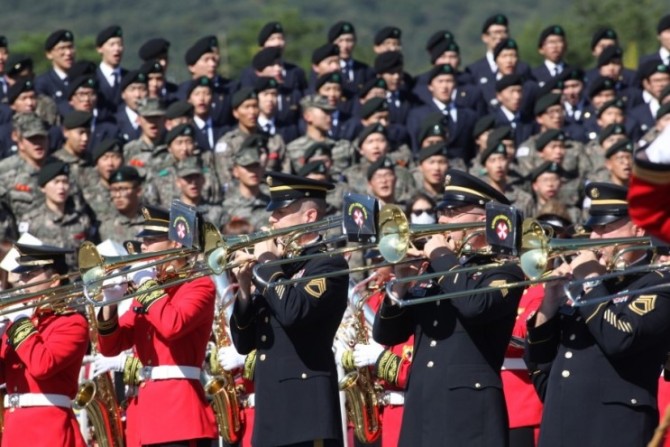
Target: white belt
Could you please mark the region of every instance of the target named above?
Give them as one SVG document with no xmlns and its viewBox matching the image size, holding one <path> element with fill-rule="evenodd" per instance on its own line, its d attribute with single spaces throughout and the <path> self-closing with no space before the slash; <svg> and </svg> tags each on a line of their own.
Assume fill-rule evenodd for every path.
<svg viewBox="0 0 670 447">
<path fill-rule="evenodd" d="M 65 395 L 55 394 L 23 393 L 21 394 L 9 394 L 4 397 L 4 404 L 5 408 L 39 407 L 42 406 L 54 406 L 66 408 L 72 408 L 72 399 Z"/>
<path fill-rule="evenodd" d="M 201 369 L 193 366 L 169 365 L 164 365 L 160 366 L 156 366 L 152 367 L 148 366 L 142 368 L 139 373 L 140 377 L 140 380 L 155 380 L 178 379 L 188 379 L 199 380 L 200 378 Z"/>
<path fill-rule="evenodd" d="M 392 405 L 397 406 L 404 405 L 404 392 L 396 391 L 385 391 L 382 395 L 382 402 L 385 406 Z"/>
<path fill-rule="evenodd" d="M 254 408 L 255 406 L 255 393 L 251 393 L 249 394 L 241 397 L 240 400 L 241 403 L 244 408 Z"/>
<path fill-rule="evenodd" d="M 502 366 L 501 370 L 527 370 L 527 366 L 522 358 L 505 358 Z"/>
</svg>

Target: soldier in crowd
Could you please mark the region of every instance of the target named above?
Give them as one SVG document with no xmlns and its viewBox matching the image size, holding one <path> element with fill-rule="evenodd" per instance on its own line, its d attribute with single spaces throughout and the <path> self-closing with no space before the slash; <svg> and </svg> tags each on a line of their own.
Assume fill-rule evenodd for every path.
<svg viewBox="0 0 670 447">
<path fill-rule="evenodd" d="M 146 176 L 145 167 L 151 165 L 155 156 L 162 150 L 162 139 L 165 120 L 165 110 L 164 105 L 159 98 L 145 98 L 139 102 L 137 110 L 137 119 L 141 133 L 139 138 L 126 143 L 123 148 L 124 152 L 124 159 L 127 160 L 127 164 L 135 167 L 139 169 L 143 176 Z"/>
<path fill-rule="evenodd" d="M 165 112 L 165 117 L 164 126 L 166 131 L 168 131 L 180 124 L 193 124 L 194 108 L 192 104 L 186 101 L 180 100 L 174 102 L 168 106 Z"/>
<path fill-rule="evenodd" d="M 637 143 L 640 148 L 644 148 L 654 141 L 667 126 L 670 125 L 670 101 L 669 101 L 662 104 L 657 113 L 654 127 L 647 131 Z M 670 99 L 670 84 L 663 92 L 668 92 L 662 97 Z"/>
<path fill-rule="evenodd" d="M 446 172 L 450 166 L 449 160 L 447 155 L 448 149 L 444 143 L 436 143 L 422 148 L 421 148 L 418 155 L 418 163 L 413 173 L 415 184 L 418 186 L 417 191 L 425 194 L 437 202 L 442 197 Z"/>
<path fill-rule="evenodd" d="M 261 153 L 256 145 L 243 146 L 233 157 L 232 177 L 236 180 L 227 191 L 223 203 L 223 207 L 228 217 L 235 217 L 244 219 L 250 223 L 254 229 L 266 224 L 268 216 L 266 209 L 270 199 L 261 189 L 263 170 L 261 164 Z"/>
<path fill-rule="evenodd" d="M 656 28 L 659 45 L 659 50 L 651 54 L 641 56 L 638 66 L 642 66 L 647 60 L 656 60 L 660 61 L 664 64 L 670 66 L 670 14 L 667 14 L 660 18 Z"/>
<path fill-rule="evenodd" d="M 197 129 L 196 138 L 198 147 L 204 152 L 213 151 L 216 143 L 226 132 L 227 128 L 216 123 L 213 113 L 214 99 L 214 88 L 212 82 L 208 77 L 203 76 L 188 82 L 186 88 L 186 99 L 193 107 L 193 124 Z"/>
<path fill-rule="evenodd" d="M 141 103 L 147 96 L 147 76 L 138 70 L 133 70 L 125 74 L 121 80 L 119 88 L 121 93 L 122 103 L 119 104 L 115 119 L 121 138 L 126 142 L 132 141 L 140 138 L 142 131 L 140 127 L 138 116 L 138 109 Z"/>
<path fill-rule="evenodd" d="M 91 153 L 91 162 L 92 166 L 86 169 L 82 176 L 82 192 L 85 200 L 91 208 L 99 222 L 104 222 L 105 216 L 111 211 L 109 205 L 112 200 L 110 193 L 110 180 L 113 174 L 122 166 L 124 161 L 123 154 L 123 146 L 119 139 L 106 139 L 97 145 Z"/>
<path fill-rule="evenodd" d="M 533 201 L 528 216 L 537 217 L 541 209 L 550 201 L 558 200 L 560 192 L 563 187 L 563 179 L 567 176 L 558 162 L 550 161 L 545 161 L 531 171 L 528 178 L 533 192 Z M 573 223 L 581 223 L 581 211 L 573 205 L 566 205 L 566 209 L 570 218 Z"/>
<path fill-rule="evenodd" d="M 259 113 L 257 122 L 260 129 L 271 137 L 276 135 L 280 135 L 286 145 L 299 137 L 299 129 L 295 124 L 289 121 L 282 120 L 280 116 L 279 102 L 282 97 L 281 86 L 274 77 L 258 76 L 254 84 L 254 89 L 257 93 L 258 99 Z M 275 161 L 280 163 L 280 160 Z"/>
<path fill-rule="evenodd" d="M 198 212 L 202 214 L 207 222 L 210 222 L 218 228 L 224 223 L 224 212 L 222 206 L 208 201 L 203 196 L 203 188 L 205 184 L 205 174 L 201 159 L 197 157 L 188 157 L 176 163 L 176 187 L 179 194 L 177 198 L 183 203 L 194 207 Z"/>
<path fill-rule="evenodd" d="M 600 132 L 597 139 L 590 142 L 585 146 L 584 153 L 588 160 L 587 168 L 584 171 L 586 177 L 593 181 L 598 181 L 595 179 L 600 179 L 604 181 L 608 176 L 605 166 L 605 153 L 613 144 L 623 139 L 628 139 L 623 125 L 614 123 L 604 127 Z"/>
<path fill-rule="evenodd" d="M 316 86 L 316 80 L 320 77 L 340 70 L 340 64 L 339 55 L 340 51 L 338 46 L 330 42 L 315 49 L 312 53 L 311 61 L 312 63 L 312 68 L 310 82 L 307 90 L 309 94 L 314 94 L 318 93 Z"/>
<path fill-rule="evenodd" d="M 329 170 L 329 166 L 333 164 L 321 157 L 312 157 L 306 162 L 298 173 L 298 176 L 305 178 L 323 182 L 330 182 L 334 184 L 335 188 L 327 192 L 327 206 L 326 215 L 337 215 L 342 213 L 342 208 L 343 198 L 347 191 L 346 183 L 342 182 L 334 182 Z"/>
<path fill-rule="evenodd" d="M 661 105 L 660 100 L 661 94 L 666 87 L 670 84 L 670 66 L 656 61 L 649 61 L 638 68 L 638 75 L 642 86 L 641 99 L 636 106 L 630 110 L 629 114 L 639 126 L 638 130 L 642 135 L 654 125 L 656 114 Z"/>
<path fill-rule="evenodd" d="M 40 94 L 48 96 L 57 102 L 66 101 L 65 94 L 68 82 L 72 80 L 68 78 L 68 72 L 72 66 L 75 60 L 76 54 L 74 35 L 70 30 L 64 29 L 60 29 L 50 33 L 45 42 L 44 48 L 46 57 L 51 63 L 51 68 L 45 73 L 36 77 L 35 80 L 36 91 Z"/>
<path fill-rule="evenodd" d="M 609 177 L 606 181 L 613 184 L 627 187 L 633 170 L 633 159 L 634 145 L 629 139 L 623 139 L 613 144 L 605 153 L 605 167 L 609 173 Z"/>
<path fill-rule="evenodd" d="M 384 155 L 374 162 L 370 163 L 367 169 L 367 193 L 378 199 L 381 205 L 388 204 L 398 204 L 396 197 L 396 184 L 395 165 L 391 159 Z"/>
<path fill-rule="evenodd" d="M 533 131 L 533 124 L 523 109 L 523 102 L 525 99 L 523 87 L 523 80 L 520 75 L 513 74 L 504 76 L 495 82 L 496 96 L 499 106 L 494 112 L 496 126 L 508 126 L 513 128 L 515 135 L 515 142 L 517 147 L 531 135 Z"/>
<path fill-rule="evenodd" d="M 166 67 L 157 60 L 151 60 L 144 63 L 140 68 L 140 72 L 144 73 L 147 77 L 147 97 L 161 99 L 164 103 L 168 104 L 177 100 L 178 86 L 166 79 Z"/>
<path fill-rule="evenodd" d="M 137 226 L 144 221 L 142 213 L 143 178 L 133 166 L 122 166 L 109 176 L 109 189 L 108 194 L 111 198 L 113 209 L 108 209 L 104 216 L 99 216 L 100 225 L 99 230 L 101 240 L 111 239 L 116 242 L 121 243 L 134 238 L 137 232 Z"/>
<path fill-rule="evenodd" d="M 351 119 L 351 114 L 347 111 L 351 109 L 351 102 L 347 99 L 348 93 L 343 92 L 343 80 L 342 75 L 338 70 L 321 76 L 316 79 L 315 86 L 316 93 L 326 98 L 331 105 L 335 107 L 331 115 L 331 128 L 328 134 L 329 137 L 336 140 L 344 138 L 343 129 L 349 125 L 348 121 Z"/>
<path fill-rule="evenodd" d="M 340 70 L 343 77 L 345 90 L 351 92 L 357 92 L 366 82 L 374 77 L 372 70 L 366 63 L 353 58 L 353 54 L 357 41 L 357 37 L 355 28 L 352 23 L 345 21 L 339 21 L 329 28 L 327 35 L 328 42 L 337 45 L 339 49 L 339 54 Z"/>
<path fill-rule="evenodd" d="M 74 181 L 83 189 L 84 185 L 84 172 L 89 162 L 86 152 L 89 145 L 91 126 L 93 116 L 90 112 L 73 111 L 64 116 L 62 127 L 64 142 L 62 148 L 54 152 L 53 156 L 68 164 Z"/>
<path fill-rule="evenodd" d="M 127 75 L 127 70 L 121 66 L 124 50 L 123 29 L 117 25 L 112 25 L 99 32 L 96 38 L 96 48 L 102 60 L 96 70 L 95 74 L 99 87 L 99 92 L 100 96 L 99 101 L 101 107 L 107 109 L 110 113 L 114 114 L 122 101 L 121 95 L 122 89 L 121 85 L 122 79 Z"/>
<path fill-rule="evenodd" d="M 567 50 L 567 40 L 565 30 L 559 25 L 552 25 L 541 31 L 538 41 L 538 51 L 544 58 L 543 64 L 534 68 L 531 72 L 532 76 L 536 79 L 541 87 L 555 78 L 559 77 L 562 72 L 567 66 L 564 60 L 565 53 Z"/>
<path fill-rule="evenodd" d="M 406 123 L 407 118 L 412 106 L 417 100 L 408 90 L 412 87 L 405 85 L 404 72 L 404 57 L 400 51 L 387 51 L 377 55 L 375 59 L 374 66 L 377 76 L 385 81 L 387 93 L 386 93 L 389 104 L 389 122 L 402 124 Z"/>
</svg>

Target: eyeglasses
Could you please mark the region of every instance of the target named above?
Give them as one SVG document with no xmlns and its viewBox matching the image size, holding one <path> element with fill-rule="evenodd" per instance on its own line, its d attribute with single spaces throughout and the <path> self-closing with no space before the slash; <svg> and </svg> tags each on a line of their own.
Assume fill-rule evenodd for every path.
<svg viewBox="0 0 670 447">
<path fill-rule="evenodd" d="M 411 210 L 411 212 L 413 215 L 418 217 L 419 216 L 424 213 L 431 214 L 435 213 L 433 212 L 435 211 L 431 208 L 426 208 L 428 209 L 415 209 Z"/>
</svg>

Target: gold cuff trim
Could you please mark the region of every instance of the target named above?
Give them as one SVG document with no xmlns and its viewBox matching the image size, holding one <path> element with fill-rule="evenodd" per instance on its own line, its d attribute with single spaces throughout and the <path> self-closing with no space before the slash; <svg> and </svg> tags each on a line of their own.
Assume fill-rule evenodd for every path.
<svg viewBox="0 0 670 447">
<path fill-rule="evenodd" d="M 26 317 L 18 320 L 11 325 L 8 331 L 8 342 L 16 351 L 22 343 L 32 335 L 37 333 L 37 330 L 30 319 Z"/>
<path fill-rule="evenodd" d="M 256 359 L 257 351 L 253 350 L 246 356 L 244 364 L 244 368 L 242 376 L 248 380 L 253 381 L 255 372 Z"/>
<path fill-rule="evenodd" d="M 378 378 L 382 379 L 391 384 L 397 385 L 400 364 L 402 359 L 391 351 L 386 349 L 378 358 L 375 364 L 375 374 Z"/>
<path fill-rule="evenodd" d="M 348 371 L 353 371 L 355 368 L 354 360 L 353 355 L 353 351 L 349 350 L 346 350 L 343 354 L 341 359 L 342 365 L 345 371 L 350 372 Z"/>
<path fill-rule="evenodd" d="M 141 362 L 138 358 L 133 356 L 128 356 L 124 364 L 123 375 L 123 382 L 127 385 L 136 386 L 140 384 L 139 372 L 143 366 Z"/>
</svg>

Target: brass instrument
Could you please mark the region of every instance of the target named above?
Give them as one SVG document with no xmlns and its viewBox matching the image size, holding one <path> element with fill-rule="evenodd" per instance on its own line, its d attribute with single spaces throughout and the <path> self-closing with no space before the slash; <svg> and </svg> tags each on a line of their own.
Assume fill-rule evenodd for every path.
<svg viewBox="0 0 670 447">
<path fill-rule="evenodd" d="M 110 373 L 106 372 L 82 383 L 73 401 L 73 408 L 78 409 L 85 409 L 93 427 L 94 436 L 98 446 L 103 447 L 123 447 L 125 444 L 123 426 L 121 418 L 121 410 L 116 399 L 115 392 Z M 86 312 L 89 325 L 89 334 L 91 342 L 91 355 L 97 354 L 97 343 L 98 331 L 94 308 L 89 305 Z"/>
<path fill-rule="evenodd" d="M 215 341 L 215 347 L 211 352 L 211 371 L 212 377 L 204 386 L 206 392 L 212 399 L 211 405 L 215 414 L 220 435 L 229 444 L 235 444 L 240 440 L 242 428 L 240 414 L 241 410 L 238 391 L 233 374 L 221 368 L 216 357 L 219 348 L 231 346 L 231 342 L 227 332 L 226 308 L 233 304 L 234 298 L 220 305 L 214 322 L 213 333 Z"/>
<path fill-rule="evenodd" d="M 381 422 L 380 403 L 377 390 L 370 369 L 366 366 L 346 374 L 339 382 L 339 389 L 345 392 L 346 396 L 345 406 L 348 420 L 353 424 L 355 437 L 362 443 L 371 443 L 377 440 L 381 434 Z M 365 297 L 361 297 L 356 304 L 353 319 L 353 326 L 356 331 L 358 344 L 369 344 L 369 338 L 365 321 L 364 305 L 371 295 L 369 294 Z"/>
</svg>

